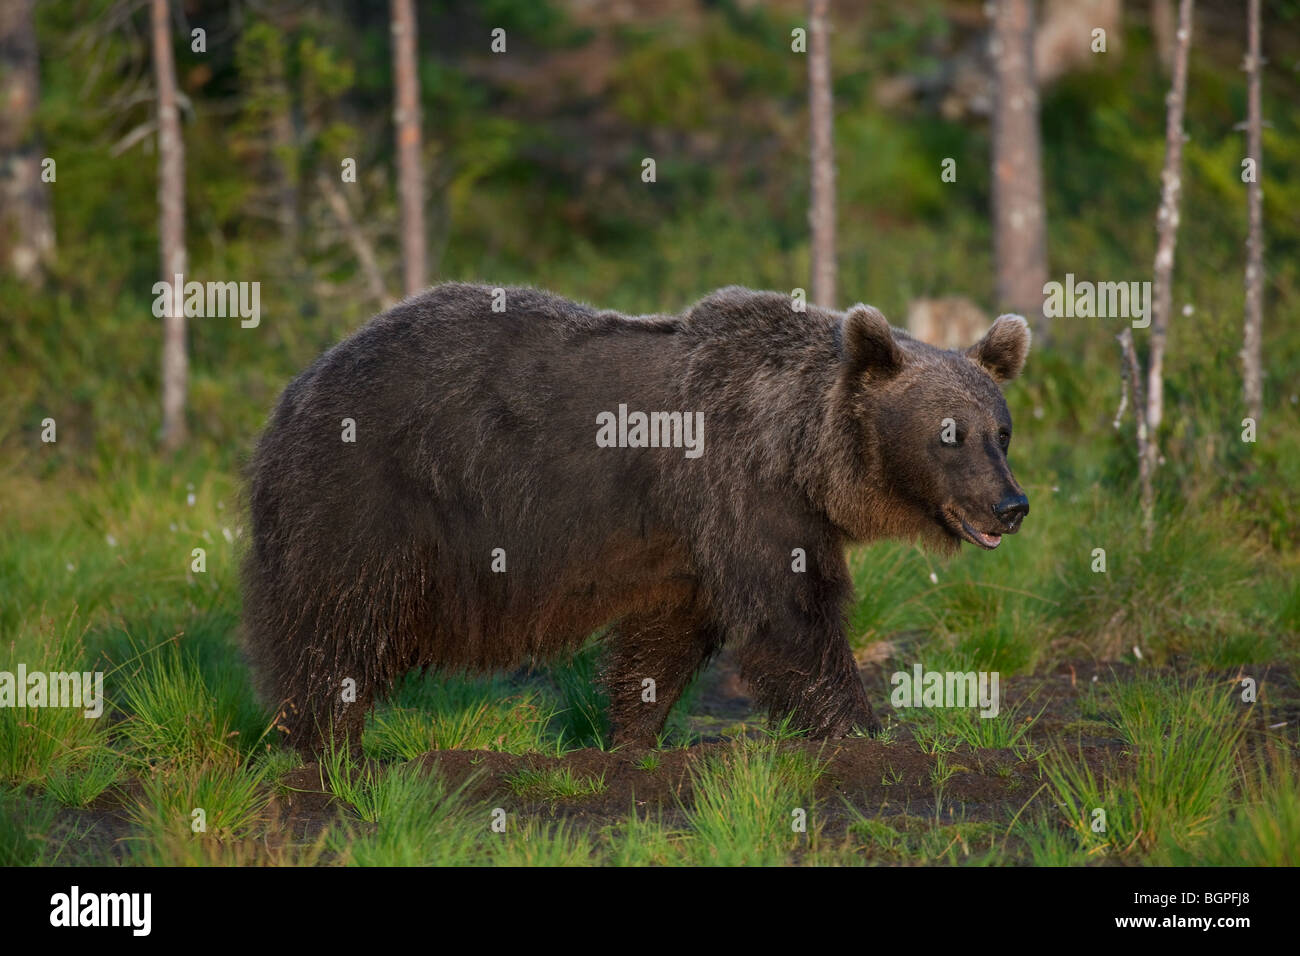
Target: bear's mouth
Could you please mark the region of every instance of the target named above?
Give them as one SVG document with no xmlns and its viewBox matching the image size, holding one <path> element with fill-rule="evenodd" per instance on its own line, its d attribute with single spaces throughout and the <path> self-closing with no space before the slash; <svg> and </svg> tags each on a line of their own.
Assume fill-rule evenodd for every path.
<svg viewBox="0 0 1300 956">
<path fill-rule="evenodd" d="M 993 550 L 998 547 L 1002 539 L 1002 532 L 982 532 L 976 529 L 965 519 L 946 509 L 943 513 L 946 520 L 946 527 L 949 533 L 960 540 L 965 540 L 985 550 Z"/>
</svg>

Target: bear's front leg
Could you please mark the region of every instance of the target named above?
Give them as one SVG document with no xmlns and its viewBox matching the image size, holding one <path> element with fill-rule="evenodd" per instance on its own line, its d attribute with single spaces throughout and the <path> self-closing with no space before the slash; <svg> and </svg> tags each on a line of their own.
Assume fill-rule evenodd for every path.
<svg viewBox="0 0 1300 956">
<path fill-rule="evenodd" d="M 855 660 L 835 610 L 827 609 L 831 613 L 811 615 L 800 613 L 762 624 L 737 652 L 741 673 L 753 690 L 757 702 L 768 711 L 774 721 L 790 716 L 793 729 L 806 731 L 815 738 L 848 736 L 856 731 L 877 734 L 882 727 L 875 716 L 858 673 Z"/>
</svg>

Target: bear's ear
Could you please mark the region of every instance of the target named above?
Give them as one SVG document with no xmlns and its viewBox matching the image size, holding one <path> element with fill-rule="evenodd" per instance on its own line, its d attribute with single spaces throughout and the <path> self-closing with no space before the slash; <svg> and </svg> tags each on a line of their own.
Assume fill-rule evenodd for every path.
<svg viewBox="0 0 1300 956">
<path fill-rule="evenodd" d="M 1028 324 L 1022 316 L 1013 314 L 1004 314 L 996 320 L 981 340 L 967 350 L 965 354 L 984 369 L 999 384 L 1012 380 L 1021 372 L 1029 351 L 1031 340 L 1031 332 Z"/>
<path fill-rule="evenodd" d="M 862 304 L 851 307 L 843 322 L 842 330 L 844 371 L 847 376 L 856 377 L 865 373 L 874 377 L 887 378 L 901 370 L 903 363 L 903 354 L 894 338 L 891 327 L 882 313 L 873 307 Z"/>
</svg>

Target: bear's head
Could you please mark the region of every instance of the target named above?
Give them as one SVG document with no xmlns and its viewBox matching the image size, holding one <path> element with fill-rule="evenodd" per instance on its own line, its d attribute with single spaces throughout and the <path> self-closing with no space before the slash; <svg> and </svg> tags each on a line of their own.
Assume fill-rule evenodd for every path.
<svg viewBox="0 0 1300 956">
<path fill-rule="evenodd" d="M 884 316 L 874 308 L 858 304 L 845 315 L 840 330 L 840 368 L 837 397 L 840 440 L 846 426 L 855 439 L 841 446 L 851 450 L 851 470 L 834 479 L 832 518 L 855 537 L 917 537 L 954 552 L 963 540 L 992 551 L 1004 535 L 1017 532 L 1030 506 L 1007 461 L 1013 423 L 999 386 L 1017 376 L 1025 363 L 1031 340 L 1028 324 L 1018 315 L 1001 315 L 978 343 L 963 351 L 936 348 L 891 328 Z"/>
</svg>

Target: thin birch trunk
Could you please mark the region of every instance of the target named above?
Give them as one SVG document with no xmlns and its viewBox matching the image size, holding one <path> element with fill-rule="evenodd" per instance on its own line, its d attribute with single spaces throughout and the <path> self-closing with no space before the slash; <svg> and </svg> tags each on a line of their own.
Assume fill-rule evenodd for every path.
<svg viewBox="0 0 1300 956">
<path fill-rule="evenodd" d="M 1262 178 L 1261 51 L 1260 0 L 1250 0 L 1248 11 L 1248 52 L 1246 70 L 1248 74 L 1247 151 L 1254 164 L 1254 176 L 1247 185 L 1248 217 L 1247 262 L 1245 277 L 1245 316 L 1242 351 L 1244 396 L 1247 414 L 1258 426 L 1262 409 L 1262 320 L 1263 298 L 1263 238 L 1261 182 Z"/>
<path fill-rule="evenodd" d="M 1153 460 L 1149 453 L 1150 439 L 1139 364 L 1133 342 L 1132 331 L 1127 327 L 1117 338 L 1122 349 L 1122 364 L 1121 369 L 1126 397 L 1128 391 L 1132 390 L 1132 406 L 1135 418 L 1144 542 L 1146 549 L 1151 547 L 1154 529 L 1154 513 Z M 1118 427 L 1125 408 L 1123 401 L 1115 420 L 1115 426 Z"/>
<path fill-rule="evenodd" d="M 996 94 L 992 133 L 992 189 L 997 299 L 1001 308 L 1029 315 L 1037 330 L 1046 338 L 1050 332 L 1043 310 L 1043 288 L 1047 281 L 1046 235 L 1037 90 L 1033 53 L 1034 21 L 1032 0 L 997 0 L 991 52 L 995 75 Z"/>
<path fill-rule="evenodd" d="M 168 0 L 151 0 L 151 31 L 158 106 L 160 245 L 163 280 L 169 285 L 186 272 L 184 146 L 180 126 Z M 162 389 L 162 444 L 165 450 L 176 450 L 186 439 L 185 413 L 188 367 L 186 348 L 186 329 L 182 296 L 173 296 L 170 310 L 163 318 Z"/>
<path fill-rule="evenodd" d="M 391 0 L 391 22 L 394 49 L 395 119 L 403 271 L 405 292 L 409 295 L 424 289 L 427 283 L 423 177 L 421 165 L 421 114 L 419 93 L 417 35 L 413 0 Z"/>
<path fill-rule="evenodd" d="M 835 170 L 833 144 L 833 106 L 830 69 L 829 0 L 810 0 L 808 9 L 811 202 L 809 214 L 811 231 L 812 301 L 825 308 L 835 308 L 837 277 L 835 239 Z"/>
<path fill-rule="evenodd" d="M 1157 247 L 1154 264 L 1153 304 L 1147 374 L 1147 424 L 1151 435 L 1148 449 L 1153 465 L 1158 457 L 1158 434 L 1163 418 L 1163 365 L 1169 322 L 1172 311 L 1172 284 L 1177 234 L 1180 219 L 1179 206 L 1181 194 L 1181 163 L 1184 134 L 1183 126 L 1192 22 L 1193 0 L 1181 0 L 1176 40 L 1173 80 L 1167 99 L 1166 149 L 1162 175 L 1162 196 L 1157 219 Z"/>
</svg>

